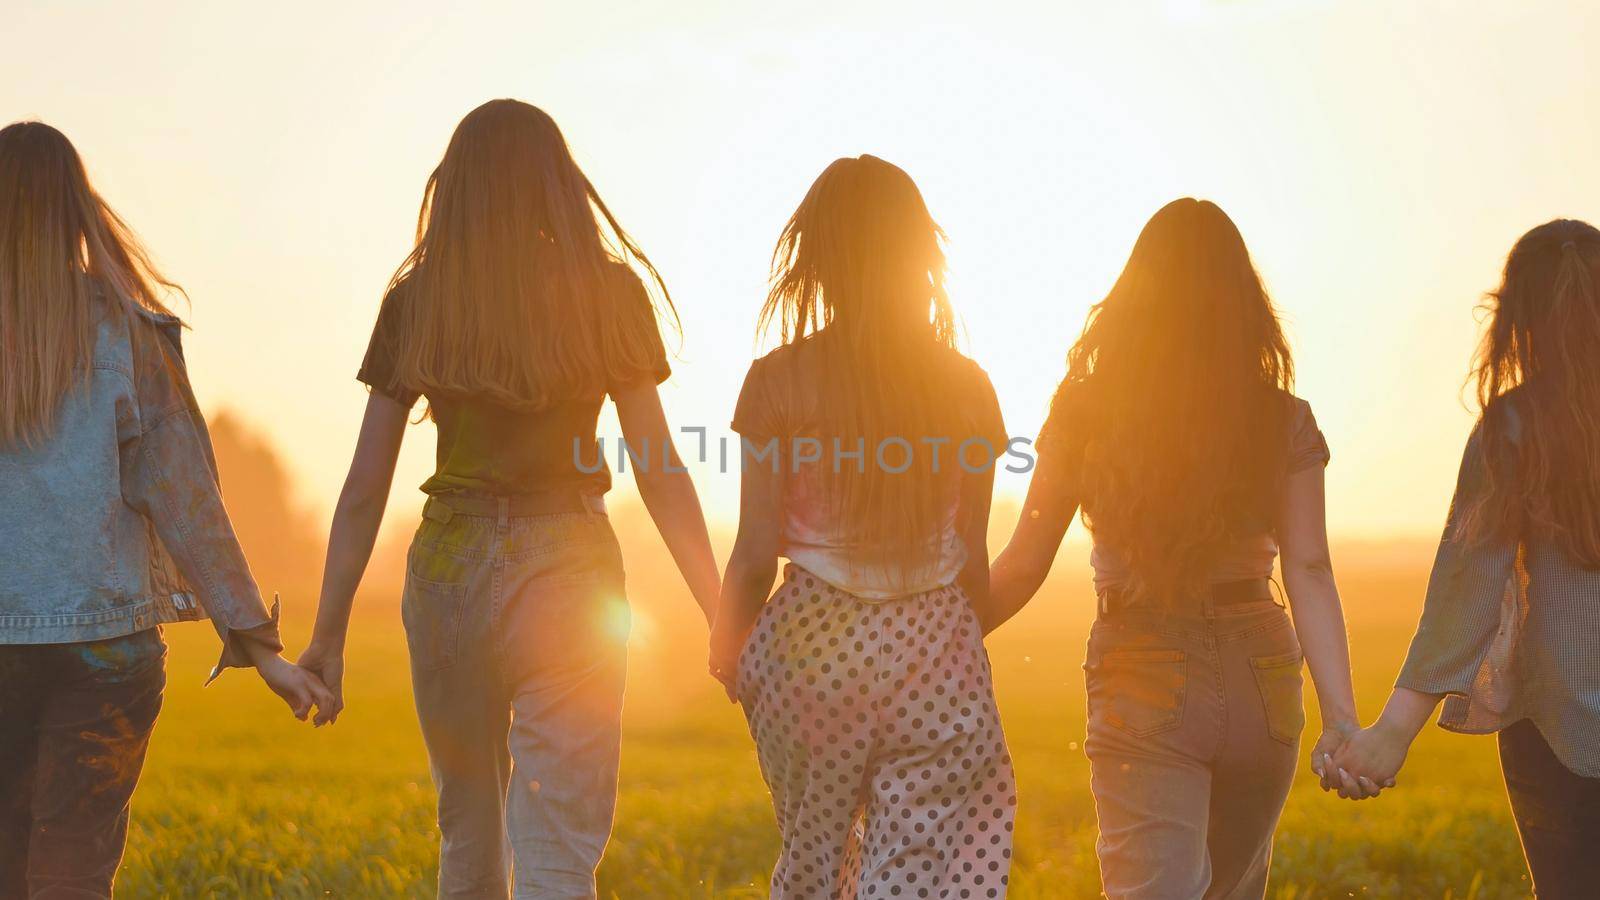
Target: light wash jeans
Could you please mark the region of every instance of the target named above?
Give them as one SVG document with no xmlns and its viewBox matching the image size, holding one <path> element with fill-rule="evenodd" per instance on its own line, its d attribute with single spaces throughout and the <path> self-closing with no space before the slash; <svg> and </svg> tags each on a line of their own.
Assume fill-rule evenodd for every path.
<svg viewBox="0 0 1600 900">
<path fill-rule="evenodd" d="M 1287 612 L 1270 600 L 1208 605 L 1187 615 L 1143 608 L 1101 614 L 1090 634 L 1086 664 L 1089 716 L 1086 745 L 1100 834 L 1097 848 L 1105 897 L 1115 900 L 1258 900 L 1265 895 L 1274 832 L 1296 770 L 1300 735 L 1304 725 L 1301 651 Z"/>
<path fill-rule="evenodd" d="M 537 898 L 595 898 L 594 873 L 609 837 L 615 809 L 629 618 L 620 549 L 604 512 L 561 513 L 528 517 L 436 515 L 439 504 L 431 502 L 411 547 L 402 606 L 418 713 L 437 791 L 441 845 L 438 895 L 453 898 Z"/>
</svg>

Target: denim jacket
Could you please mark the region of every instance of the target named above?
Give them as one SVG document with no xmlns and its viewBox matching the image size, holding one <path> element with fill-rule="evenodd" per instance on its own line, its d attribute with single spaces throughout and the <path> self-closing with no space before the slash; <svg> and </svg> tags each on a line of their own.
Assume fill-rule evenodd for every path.
<svg viewBox="0 0 1600 900">
<path fill-rule="evenodd" d="M 190 387 L 181 350 L 179 320 L 146 312 L 129 313 L 116 301 L 101 301 L 91 370 L 85 380 L 62 399 L 50 436 L 36 445 L 0 448 L 0 644 L 76 643 L 119 637 L 171 622 L 210 617 L 224 644 L 213 678 L 225 667 L 252 665 L 243 648 L 252 641 L 280 651 L 277 603 L 267 610 L 223 507 L 209 434 Z"/>
</svg>

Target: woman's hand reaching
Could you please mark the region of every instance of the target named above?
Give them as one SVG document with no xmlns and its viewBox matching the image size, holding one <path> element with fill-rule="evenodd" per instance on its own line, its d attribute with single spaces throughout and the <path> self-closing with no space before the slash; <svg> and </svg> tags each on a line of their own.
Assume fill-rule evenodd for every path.
<svg viewBox="0 0 1600 900">
<path fill-rule="evenodd" d="M 721 683 L 730 702 L 737 702 L 737 684 L 739 660 L 749 629 L 734 626 L 726 616 L 718 616 L 711 629 L 709 655 L 709 673 Z"/>
<path fill-rule="evenodd" d="M 1356 800 L 1374 798 L 1384 789 L 1395 786 L 1394 772 L 1378 777 L 1375 770 L 1355 768 L 1341 762 L 1354 759 L 1348 755 L 1352 742 L 1367 748 L 1369 739 L 1362 736 L 1367 732 L 1354 722 L 1327 726 L 1311 752 L 1311 768 L 1318 775 L 1320 787 L 1325 791 L 1334 791 L 1342 798 Z"/>
<path fill-rule="evenodd" d="M 279 654 L 263 652 L 254 660 L 256 671 L 269 688 L 283 700 L 296 718 L 305 721 L 315 706 L 318 712 L 316 724 L 323 724 L 325 712 L 334 706 L 335 698 L 317 675 L 306 669 L 291 663 Z"/>
<path fill-rule="evenodd" d="M 1329 758 L 1323 757 L 1320 773 L 1324 790 L 1336 790 L 1342 798 L 1361 800 L 1377 796 L 1381 790 L 1393 787 L 1412 743 L 1442 698 L 1443 694 L 1431 694 L 1396 687 L 1376 723 L 1350 736 Z"/>
<path fill-rule="evenodd" d="M 1361 730 L 1359 725 L 1356 721 L 1324 722 L 1323 730 L 1310 753 L 1310 768 L 1318 777 L 1321 788 L 1325 791 L 1333 790 L 1338 784 L 1337 771 L 1333 763 L 1333 757 L 1347 741 Z"/>
<path fill-rule="evenodd" d="M 342 689 L 344 667 L 343 648 L 314 638 L 298 658 L 298 665 L 318 677 L 330 692 L 331 702 L 326 705 L 320 705 L 315 720 L 315 725 L 332 724 L 344 708 Z"/>
<path fill-rule="evenodd" d="M 1337 779 L 1335 784 L 1340 796 L 1349 799 L 1367 799 L 1377 796 L 1382 789 L 1392 787 L 1409 749 L 1412 738 L 1381 719 L 1354 735 L 1331 758 L 1329 775 Z"/>
</svg>

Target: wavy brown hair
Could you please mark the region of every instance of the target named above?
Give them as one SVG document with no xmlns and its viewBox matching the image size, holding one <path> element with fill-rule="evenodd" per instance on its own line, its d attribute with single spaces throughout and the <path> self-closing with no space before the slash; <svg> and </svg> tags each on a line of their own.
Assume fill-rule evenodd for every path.
<svg viewBox="0 0 1600 900">
<path fill-rule="evenodd" d="M 1600 375 L 1600 230 L 1582 221 L 1562 219 L 1536 227 L 1518 240 L 1507 258 L 1500 286 L 1488 295 L 1489 324 L 1478 351 L 1473 374 L 1481 411 L 1480 434 L 1489 486 L 1481 501 L 1462 518 L 1466 538 L 1540 539 L 1555 544 L 1577 565 L 1600 569 Z"/>
<path fill-rule="evenodd" d="M 1207 582 L 1211 564 L 1231 541 L 1271 530 L 1286 463 L 1293 361 L 1275 311 L 1236 225 L 1212 202 L 1184 198 L 1165 205 L 1144 227 L 1120 276 L 1106 297 L 1092 308 L 1082 333 L 1068 353 L 1068 373 L 1055 394 L 1044 453 L 1054 439 L 1076 460 L 1084 519 L 1099 542 L 1120 557 L 1131 570 L 1131 591 L 1172 605 L 1195 597 Z"/>
<path fill-rule="evenodd" d="M 834 438 L 845 451 L 864 445 L 868 464 L 820 465 L 821 480 L 841 516 L 844 542 L 863 559 L 888 566 L 907 579 L 936 561 L 941 518 L 949 511 L 930 453 L 914 452 L 904 473 L 871 462 L 879 442 L 899 437 L 920 448 L 922 437 L 952 437 L 952 446 L 978 432 L 975 411 L 951 400 L 962 395 L 954 313 L 945 285 L 944 233 L 932 217 L 913 179 L 903 170 L 879 158 L 865 155 L 835 160 L 821 173 L 784 227 L 772 258 L 772 284 L 761 315 L 761 328 L 777 325 L 784 344 L 806 343 L 817 355 L 816 371 L 822 439 L 831 453 Z M 899 466 L 901 451 L 885 450 L 888 466 Z M 944 472 L 955 464 L 946 458 Z"/>
<path fill-rule="evenodd" d="M 499 99 L 478 106 L 458 124 L 442 160 L 428 179 L 418 220 L 416 244 L 391 281 L 391 294 L 403 288 L 407 299 L 397 310 L 396 381 L 418 393 L 483 396 L 508 406 L 539 408 L 651 372 L 659 345 L 656 316 L 639 314 L 651 307 L 636 275 L 624 266 L 643 268 L 659 298 L 657 312 L 676 318 L 667 289 L 650 260 L 617 221 L 572 156 L 561 131 L 548 113 L 517 100 Z"/>
<path fill-rule="evenodd" d="M 90 374 L 98 313 L 107 308 L 131 314 L 137 307 L 167 313 L 157 289 L 179 290 L 160 273 L 132 230 L 92 187 L 79 154 L 65 134 L 40 122 L 17 122 L 0 130 L 0 446 L 32 446 L 50 436 L 61 399 Z M 104 298 L 110 307 L 101 307 L 96 298 Z"/>
</svg>

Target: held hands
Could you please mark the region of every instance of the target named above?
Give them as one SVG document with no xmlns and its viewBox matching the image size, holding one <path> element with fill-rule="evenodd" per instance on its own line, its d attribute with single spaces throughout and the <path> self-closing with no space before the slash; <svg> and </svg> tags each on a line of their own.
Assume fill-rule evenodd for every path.
<svg viewBox="0 0 1600 900">
<path fill-rule="evenodd" d="M 1396 758 L 1390 759 L 1393 753 L 1392 740 L 1387 731 L 1381 730 L 1381 722 L 1364 730 L 1353 722 L 1327 725 L 1311 752 L 1311 767 L 1324 791 L 1335 791 L 1341 798 L 1353 800 L 1369 799 L 1378 796 L 1381 791 L 1396 786 L 1395 778 L 1410 742 L 1402 742 Z"/>
<path fill-rule="evenodd" d="M 1337 770 L 1332 764 L 1333 755 L 1352 737 L 1360 731 L 1360 726 L 1355 720 L 1339 722 L 1325 722 L 1323 730 L 1311 751 L 1310 758 L 1311 769 L 1318 777 L 1321 788 L 1326 792 L 1338 786 Z"/>
<path fill-rule="evenodd" d="M 739 659 L 749 628 L 741 628 L 732 624 L 728 617 L 719 615 L 713 623 L 710 636 L 709 665 L 710 674 L 722 684 L 730 703 L 737 703 L 737 683 Z"/>
<path fill-rule="evenodd" d="M 1398 686 L 1391 695 L 1382 713 L 1373 725 L 1356 731 L 1332 748 L 1320 741 L 1314 753 L 1313 766 L 1321 778 L 1323 790 L 1336 790 L 1342 797 L 1359 800 L 1377 796 L 1381 790 L 1392 787 L 1412 743 L 1444 696 Z"/>
<path fill-rule="evenodd" d="M 318 711 L 316 725 L 323 724 L 323 717 L 335 702 L 334 697 L 317 675 L 288 661 L 276 652 L 268 654 L 263 652 L 255 661 L 257 672 L 270 689 L 286 703 L 296 718 L 305 721 L 314 705 Z"/>
<path fill-rule="evenodd" d="M 343 649 L 342 644 L 322 640 L 314 637 L 298 659 L 298 666 L 320 679 L 330 693 L 330 701 L 326 704 L 319 704 L 314 725 L 333 724 L 344 708 L 342 685 L 344 669 Z"/>
<path fill-rule="evenodd" d="M 1411 739 L 1381 718 L 1377 722 L 1354 735 L 1333 755 L 1332 764 L 1340 780 L 1339 789 L 1340 795 L 1352 799 L 1364 799 L 1377 796 L 1381 788 L 1392 787 L 1409 750 Z"/>
</svg>

